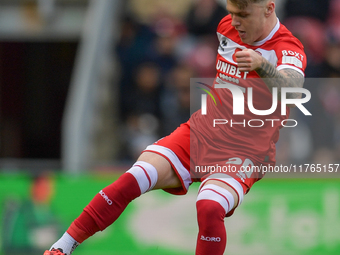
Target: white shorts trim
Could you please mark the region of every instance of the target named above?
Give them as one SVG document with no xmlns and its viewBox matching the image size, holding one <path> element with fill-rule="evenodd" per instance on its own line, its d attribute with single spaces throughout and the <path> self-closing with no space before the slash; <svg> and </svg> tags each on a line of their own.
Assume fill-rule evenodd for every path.
<svg viewBox="0 0 340 255">
<path fill-rule="evenodd" d="M 164 156 L 165 158 L 169 160 L 178 176 L 179 177 L 181 182 L 184 186 L 186 192 L 187 192 L 189 187 L 192 182 L 191 177 L 189 172 L 183 165 L 175 153 L 171 150 L 170 149 L 163 146 L 152 144 L 154 145 L 150 145 L 144 150 L 147 151 L 152 151 L 159 154 Z"/>
</svg>

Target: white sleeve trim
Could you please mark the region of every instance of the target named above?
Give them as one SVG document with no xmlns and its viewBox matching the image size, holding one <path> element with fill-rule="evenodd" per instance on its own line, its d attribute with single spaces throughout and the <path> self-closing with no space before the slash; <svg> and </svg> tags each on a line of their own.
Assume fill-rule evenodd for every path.
<svg viewBox="0 0 340 255">
<path fill-rule="evenodd" d="M 278 71 L 279 71 L 283 69 L 292 69 L 299 72 L 300 73 L 305 77 L 305 76 L 304 72 L 299 69 L 299 68 L 289 65 L 281 65 L 276 68 Z"/>
</svg>

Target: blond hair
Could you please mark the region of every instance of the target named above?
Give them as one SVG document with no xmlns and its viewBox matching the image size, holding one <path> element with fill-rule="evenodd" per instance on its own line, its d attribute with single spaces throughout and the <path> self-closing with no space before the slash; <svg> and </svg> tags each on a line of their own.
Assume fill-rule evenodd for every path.
<svg viewBox="0 0 340 255">
<path fill-rule="evenodd" d="M 260 3 L 268 1 L 269 0 L 230 0 L 230 2 L 236 5 L 239 9 L 243 9 L 247 7 L 249 3 Z"/>
</svg>

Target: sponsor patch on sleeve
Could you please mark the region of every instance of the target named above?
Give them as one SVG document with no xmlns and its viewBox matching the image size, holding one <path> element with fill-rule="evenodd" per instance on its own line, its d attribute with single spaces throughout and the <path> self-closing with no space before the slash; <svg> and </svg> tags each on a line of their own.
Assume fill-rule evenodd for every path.
<svg viewBox="0 0 340 255">
<path fill-rule="evenodd" d="M 288 56 L 283 56 L 282 60 L 282 64 L 291 64 L 296 66 L 297 67 L 302 68 L 303 66 L 302 61 L 297 58 L 298 57 Z"/>
</svg>

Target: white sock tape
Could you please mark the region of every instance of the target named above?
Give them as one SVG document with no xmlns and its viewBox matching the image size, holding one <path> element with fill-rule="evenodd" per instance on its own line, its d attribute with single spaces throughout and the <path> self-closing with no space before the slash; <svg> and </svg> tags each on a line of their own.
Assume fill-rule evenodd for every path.
<svg viewBox="0 0 340 255">
<path fill-rule="evenodd" d="M 226 214 L 234 207 L 234 203 L 235 203 L 233 196 L 229 191 L 221 187 L 214 184 L 206 184 L 200 191 L 197 197 L 197 201 L 202 200 L 211 200 L 219 203 L 225 210 Z"/>
<path fill-rule="evenodd" d="M 139 185 L 142 194 L 150 190 L 154 187 L 157 182 L 158 178 L 158 173 L 155 167 L 149 163 L 142 161 L 137 161 L 127 172 L 133 175 L 136 179 Z"/>
</svg>

